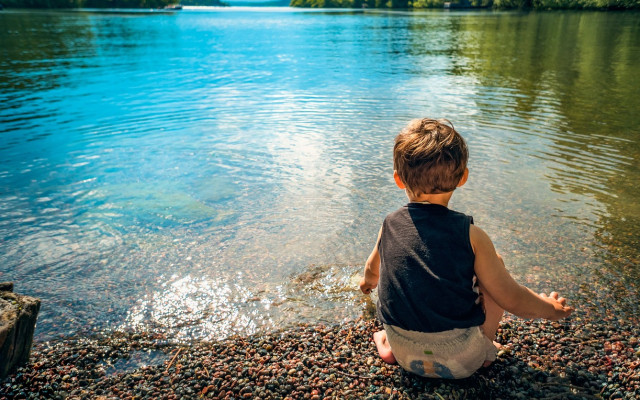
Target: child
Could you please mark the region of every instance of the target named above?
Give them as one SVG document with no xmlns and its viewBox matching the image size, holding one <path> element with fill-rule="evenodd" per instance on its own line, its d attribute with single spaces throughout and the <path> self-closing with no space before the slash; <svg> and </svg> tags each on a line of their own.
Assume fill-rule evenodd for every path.
<svg viewBox="0 0 640 400">
<path fill-rule="evenodd" d="M 375 248 L 367 260 L 360 288 L 367 295 L 378 285 L 377 315 L 385 329 L 374 334 L 374 341 L 382 360 L 392 364 L 396 362 L 406 370 L 422 376 L 457 379 L 468 377 L 482 366 L 488 366 L 496 357 L 495 333 L 505 310 L 524 318 L 541 318 L 557 320 L 568 316 L 574 310 L 555 292 L 539 295 L 514 281 L 486 233 L 474 225 L 470 216 L 448 209 L 448 204 L 455 188 L 465 184 L 469 172 L 467 168 L 468 152 L 465 141 L 454 129 L 449 121 L 418 119 L 410 122 L 394 140 L 394 179 L 399 189 L 404 189 L 410 203 L 385 217 Z"/>
</svg>

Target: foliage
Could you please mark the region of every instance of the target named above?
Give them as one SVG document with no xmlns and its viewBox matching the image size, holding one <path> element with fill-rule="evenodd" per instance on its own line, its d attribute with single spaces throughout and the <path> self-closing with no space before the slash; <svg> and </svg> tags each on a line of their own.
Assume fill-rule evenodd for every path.
<svg viewBox="0 0 640 400">
<path fill-rule="evenodd" d="M 289 6 L 296 7 L 324 8 L 351 8 L 355 7 L 355 2 L 360 1 L 360 8 L 362 5 L 362 0 L 296 0 L 292 0 Z"/>
<path fill-rule="evenodd" d="M 215 6 L 226 7 L 230 6 L 229 3 L 223 1 L 215 0 L 185 0 L 180 2 L 181 5 L 202 6 Z"/>
<path fill-rule="evenodd" d="M 532 0 L 532 7 L 538 9 L 623 9 L 640 8 L 640 0 Z"/>
<path fill-rule="evenodd" d="M 462 5 L 470 7 L 491 7 L 499 9 L 539 9 L 543 10 L 550 9 L 640 9 L 640 0 L 467 0 L 454 0 L 450 3 L 458 6 Z M 328 8 L 381 8 L 406 9 L 443 8 L 446 0 L 291 0 L 290 6 L 295 7 Z"/>
<path fill-rule="evenodd" d="M 295 7 L 327 8 L 386 8 L 405 9 L 410 8 L 411 0 L 291 0 L 290 6 Z M 441 7 L 443 3 L 443 0 L 434 0 L 439 2 Z"/>
<path fill-rule="evenodd" d="M 413 0 L 411 3 L 411 8 L 416 8 L 420 9 L 425 8 L 442 8 L 444 5 L 444 0 Z"/>
<path fill-rule="evenodd" d="M 104 8 L 162 8 L 168 5 L 179 2 L 175 0 L 0 0 L 5 7 L 18 8 Z"/>
<path fill-rule="evenodd" d="M 225 6 L 223 7 L 229 6 L 229 4 L 225 2 L 218 0 L 175 0 L 174 2 L 180 4 L 184 6 Z"/>
<path fill-rule="evenodd" d="M 467 0 L 454 0 L 450 2 L 455 6 L 463 4 L 473 7 L 491 7 L 499 9 L 539 9 L 543 10 L 554 9 L 640 9 L 640 0 Z M 179 3 L 189 5 L 226 6 L 225 2 L 218 0 L 79 0 L 0 0 L 5 7 L 18 8 L 80 8 L 84 7 L 99 8 L 161 8 L 167 5 Z M 295 7 L 320 8 L 375 8 L 408 9 L 443 8 L 446 0 L 291 0 L 290 6 Z"/>
<path fill-rule="evenodd" d="M 452 6 L 461 5 L 472 7 L 491 7 L 499 9 L 539 9 L 543 10 L 558 9 L 613 9 L 640 9 L 640 0 L 452 0 Z M 76 0 L 0 0 L 5 7 L 18 8 L 80 8 L 84 7 L 97 8 L 161 8 L 168 5 L 179 3 L 187 5 L 225 6 L 229 4 L 219 0 Z M 446 0 L 291 0 L 290 6 L 295 7 L 320 8 L 373 8 L 410 9 L 443 8 Z"/>
<path fill-rule="evenodd" d="M 518 8 L 520 9 L 525 8 L 529 8 L 533 5 L 531 0 L 493 0 L 491 5 L 495 8 L 506 9 Z"/>
</svg>

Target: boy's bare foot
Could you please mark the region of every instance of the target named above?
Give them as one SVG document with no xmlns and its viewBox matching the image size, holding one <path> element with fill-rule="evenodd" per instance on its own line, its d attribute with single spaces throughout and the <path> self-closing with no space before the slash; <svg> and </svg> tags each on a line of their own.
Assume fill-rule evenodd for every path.
<svg viewBox="0 0 640 400">
<path fill-rule="evenodd" d="M 374 341 L 376 345 L 377 349 L 382 360 L 389 364 L 396 364 L 396 360 L 391 350 L 391 348 L 387 340 L 387 336 L 385 331 L 381 330 L 373 334 Z"/>
<path fill-rule="evenodd" d="M 490 360 L 485 360 L 484 364 L 483 362 L 483 367 L 488 367 L 494 362 Z M 499 343 L 495 341 L 493 341 L 494 346 L 498 349 L 501 349 L 502 347 L 503 346 Z"/>
</svg>

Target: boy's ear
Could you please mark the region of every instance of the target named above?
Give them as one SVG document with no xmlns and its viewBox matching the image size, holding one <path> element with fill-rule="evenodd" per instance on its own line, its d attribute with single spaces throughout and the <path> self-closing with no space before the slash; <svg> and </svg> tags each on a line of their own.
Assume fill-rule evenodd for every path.
<svg viewBox="0 0 640 400">
<path fill-rule="evenodd" d="M 462 177 L 461 178 L 457 186 L 458 187 L 459 187 L 463 186 L 466 182 L 468 178 L 469 174 L 469 171 L 466 167 Z"/>
<path fill-rule="evenodd" d="M 401 189 L 405 189 L 406 187 L 404 183 L 402 181 L 396 170 L 394 170 L 394 174 L 393 175 L 396 185 Z"/>
</svg>

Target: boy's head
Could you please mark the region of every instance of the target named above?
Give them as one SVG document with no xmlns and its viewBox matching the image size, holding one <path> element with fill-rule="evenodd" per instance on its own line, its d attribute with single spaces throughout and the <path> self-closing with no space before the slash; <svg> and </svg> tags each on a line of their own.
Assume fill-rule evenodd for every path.
<svg viewBox="0 0 640 400">
<path fill-rule="evenodd" d="M 468 150 L 465 142 L 459 133 L 455 131 L 451 122 L 447 120 L 437 120 L 425 118 L 412 120 L 400 133 L 395 139 L 394 152 L 394 167 L 400 179 L 407 189 L 415 195 L 444 193 L 453 191 L 459 184 L 465 172 L 468 158 Z"/>
</svg>

